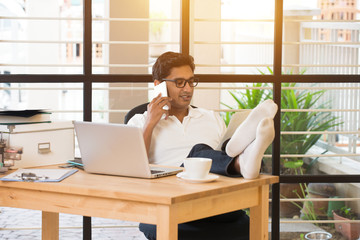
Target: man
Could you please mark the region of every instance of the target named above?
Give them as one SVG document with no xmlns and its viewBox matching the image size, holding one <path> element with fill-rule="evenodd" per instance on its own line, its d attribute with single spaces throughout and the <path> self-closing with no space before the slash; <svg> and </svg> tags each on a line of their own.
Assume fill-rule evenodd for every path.
<svg viewBox="0 0 360 240">
<path fill-rule="evenodd" d="M 252 110 L 248 117 L 237 129 L 229 141 L 225 143 L 221 152 L 213 149 L 218 146 L 226 128 L 224 122 L 219 115 L 211 111 L 200 108 L 193 108 L 190 104 L 198 80 L 194 76 L 194 58 L 185 54 L 170 52 L 166 52 L 159 57 L 153 67 L 153 77 L 155 86 L 166 80 L 168 97 L 156 96 L 149 104 L 145 113 L 135 115 L 127 124 L 143 128 L 143 135 L 149 158 L 150 163 L 164 165 L 181 166 L 185 157 L 207 157 L 213 160 L 211 172 L 228 176 L 242 176 L 249 179 L 258 177 L 264 151 L 271 143 L 274 137 L 274 129 L 273 118 L 277 111 L 277 105 L 271 100 L 265 101 Z M 183 235 L 185 239 L 205 239 L 201 232 L 205 232 L 209 228 L 209 222 L 224 221 L 228 223 L 240 222 L 244 229 L 248 228 L 248 219 L 241 210 L 231 213 L 184 224 L 179 224 L 179 240 Z M 148 239 L 156 239 L 155 227 L 151 225 L 140 224 L 140 228 Z M 242 231 L 240 226 L 234 232 L 230 229 L 229 237 Z M 185 234 L 190 228 L 192 232 L 190 238 Z M 163 109 L 166 104 L 170 110 Z M 222 235 L 222 239 L 228 239 Z"/>
</svg>

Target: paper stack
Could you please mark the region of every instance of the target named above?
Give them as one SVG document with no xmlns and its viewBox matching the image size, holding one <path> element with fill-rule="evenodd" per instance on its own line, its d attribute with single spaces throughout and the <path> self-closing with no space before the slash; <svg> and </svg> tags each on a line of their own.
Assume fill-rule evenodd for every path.
<svg viewBox="0 0 360 240">
<path fill-rule="evenodd" d="M 50 118 L 51 112 L 44 110 L 40 109 L 22 110 L 8 110 L 0 109 L 0 125 L 15 125 L 19 124 L 40 123 L 49 123 L 51 122 Z"/>
</svg>

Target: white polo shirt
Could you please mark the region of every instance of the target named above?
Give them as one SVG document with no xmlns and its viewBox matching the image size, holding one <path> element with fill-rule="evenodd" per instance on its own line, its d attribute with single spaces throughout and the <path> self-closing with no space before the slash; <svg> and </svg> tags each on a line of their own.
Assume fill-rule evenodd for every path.
<svg viewBox="0 0 360 240">
<path fill-rule="evenodd" d="M 215 148 L 219 145 L 221 139 L 226 129 L 225 123 L 219 115 L 218 113 L 200 108 L 193 108 L 189 106 L 189 114 L 184 118 L 182 123 L 174 116 L 170 116 L 166 121 L 163 115 L 163 117 L 156 126 L 153 131 L 149 154 L 149 162 L 153 164 L 176 166 L 180 166 L 188 155 L 193 146 L 200 143 L 203 143 Z M 127 125 L 137 126 L 135 127 L 143 128 L 147 115 L 147 111 L 143 114 L 137 114 L 131 118 Z"/>
</svg>

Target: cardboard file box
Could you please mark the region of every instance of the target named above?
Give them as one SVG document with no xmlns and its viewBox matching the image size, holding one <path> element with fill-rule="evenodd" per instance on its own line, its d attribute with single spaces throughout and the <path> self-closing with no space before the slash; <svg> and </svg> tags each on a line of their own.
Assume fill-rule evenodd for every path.
<svg viewBox="0 0 360 240">
<path fill-rule="evenodd" d="M 75 148 L 74 140 L 74 127 L 72 121 L 68 121 L 64 122 L 40 123 L 39 124 L 7 125 L 0 126 L 0 130 L 3 134 L 3 138 L 7 140 L 7 146 L 14 147 L 21 147 L 24 149 L 20 160 L 14 160 L 15 164 L 11 169 L 31 167 L 65 163 L 66 161 L 74 158 L 74 146 Z"/>
</svg>

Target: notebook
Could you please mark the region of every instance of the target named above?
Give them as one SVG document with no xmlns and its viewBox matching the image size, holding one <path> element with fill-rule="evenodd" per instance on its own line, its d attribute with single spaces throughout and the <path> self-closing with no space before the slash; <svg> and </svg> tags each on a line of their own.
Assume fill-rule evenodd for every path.
<svg viewBox="0 0 360 240">
<path fill-rule="evenodd" d="M 92 173 L 123 176 L 143 178 L 156 178 L 175 174 L 183 170 L 177 169 L 161 167 L 150 167 L 141 129 L 139 128 L 122 124 L 99 123 L 75 121 L 74 125 L 77 137 L 83 165 L 86 172 Z"/>
</svg>

